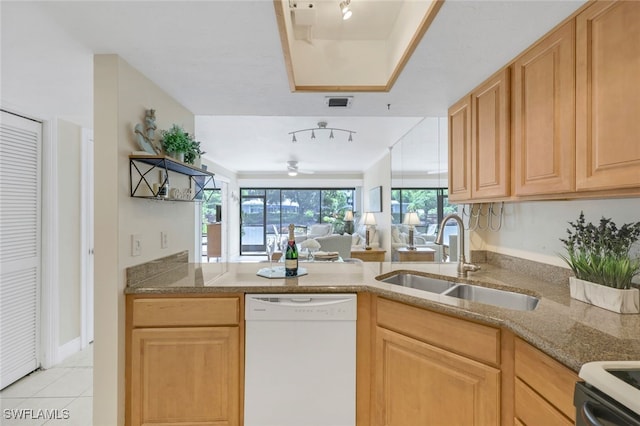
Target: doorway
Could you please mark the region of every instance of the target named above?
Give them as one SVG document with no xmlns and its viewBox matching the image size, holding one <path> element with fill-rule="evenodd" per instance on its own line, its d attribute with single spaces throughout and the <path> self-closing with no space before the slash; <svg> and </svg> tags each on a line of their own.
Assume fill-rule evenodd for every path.
<svg viewBox="0 0 640 426">
<path fill-rule="evenodd" d="M 266 250 L 266 199 L 265 195 L 253 195 L 245 194 L 243 190 L 240 201 L 241 205 L 241 220 L 240 233 L 241 249 L 240 254 L 264 254 Z"/>
<path fill-rule="evenodd" d="M 94 147 L 93 132 L 89 129 L 82 129 L 82 143 L 81 154 L 82 158 L 81 173 L 81 213 L 82 241 L 81 251 L 82 255 L 81 274 L 81 293 L 80 297 L 81 309 L 81 348 L 85 348 L 89 343 L 93 342 L 94 320 L 94 231 L 94 161 Z"/>
</svg>

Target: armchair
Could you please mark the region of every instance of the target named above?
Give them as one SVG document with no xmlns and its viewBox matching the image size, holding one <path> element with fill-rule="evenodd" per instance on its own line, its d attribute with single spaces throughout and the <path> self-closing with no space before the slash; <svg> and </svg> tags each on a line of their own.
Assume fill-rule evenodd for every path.
<svg viewBox="0 0 640 426">
<path fill-rule="evenodd" d="M 319 224 L 312 224 L 309 228 L 306 236 L 309 239 L 327 236 L 331 235 L 333 232 L 333 225 L 329 223 L 323 223 Z"/>
<path fill-rule="evenodd" d="M 330 236 L 319 237 L 315 240 L 320 244 L 320 250 L 330 252 L 338 252 L 340 257 L 343 259 L 351 258 L 351 245 L 352 239 L 351 235 L 328 235 Z"/>
</svg>

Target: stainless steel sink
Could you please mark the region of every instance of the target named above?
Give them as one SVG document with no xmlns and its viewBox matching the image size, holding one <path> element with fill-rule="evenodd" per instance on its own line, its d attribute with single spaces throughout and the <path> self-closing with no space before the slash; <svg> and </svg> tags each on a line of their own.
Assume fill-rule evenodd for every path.
<svg viewBox="0 0 640 426">
<path fill-rule="evenodd" d="M 380 281 L 405 287 L 412 288 L 480 303 L 516 310 L 534 310 L 539 302 L 538 298 L 530 295 L 475 285 L 459 283 L 405 272 L 401 272 L 396 274 L 380 280 Z"/>
<path fill-rule="evenodd" d="M 515 310 L 534 310 L 539 302 L 538 298 L 525 294 L 473 285 L 465 284 L 459 284 L 454 287 L 441 293 L 441 294 L 475 302 L 483 303 Z"/>
<path fill-rule="evenodd" d="M 435 293 L 441 293 L 455 286 L 456 282 L 453 282 L 409 273 L 399 273 L 386 278 L 379 281 L 381 281 L 406 287 L 413 288 Z"/>
</svg>

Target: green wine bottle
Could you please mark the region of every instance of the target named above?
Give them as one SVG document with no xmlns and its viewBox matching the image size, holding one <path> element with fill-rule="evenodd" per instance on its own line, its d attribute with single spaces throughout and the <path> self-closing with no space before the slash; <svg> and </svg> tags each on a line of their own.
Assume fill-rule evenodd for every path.
<svg viewBox="0 0 640 426">
<path fill-rule="evenodd" d="M 298 270 L 298 253 L 294 235 L 294 225 L 290 223 L 289 228 L 289 233 L 288 242 L 285 253 L 285 275 L 288 277 L 297 276 Z"/>
</svg>

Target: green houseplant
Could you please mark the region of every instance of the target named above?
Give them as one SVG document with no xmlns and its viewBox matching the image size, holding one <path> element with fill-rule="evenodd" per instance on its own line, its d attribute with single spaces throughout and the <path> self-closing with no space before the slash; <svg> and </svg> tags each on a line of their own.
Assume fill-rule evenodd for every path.
<svg viewBox="0 0 640 426">
<path fill-rule="evenodd" d="M 625 224 L 618 228 L 612 220 L 603 217 L 597 225 L 586 222 L 583 211 L 576 222 L 569 222 L 570 228 L 567 229 L 567 238 L 560 239 L 567 253 L 559 255 L 570 267 L 575 276 L 570 278 L 571 297 L 617 312 L 640 312 L 638 289 L 632 287 L 632 279 L 640 273 L 640 259 L 631 257 L 631 247 L 640 237 L 640 222 Z"/>
<path fill-rule="evenodd" d="M 170 129 L 161 131 L 161 142 L 164 151 L 180 161 L 184 161 L 184 155 L 192 148 L 192 139 L 186 131 L 180 125 L 173 124 Z"/>
<path fill-rule="evenodd" d="M 192 139 L 189 148 L 185 151 L 184 160 L 186 163 L 192 164 L 204 154 L 206 153 L 200 149 L 200 142 Z"/>
</svg>

